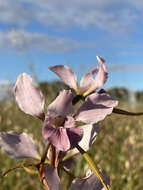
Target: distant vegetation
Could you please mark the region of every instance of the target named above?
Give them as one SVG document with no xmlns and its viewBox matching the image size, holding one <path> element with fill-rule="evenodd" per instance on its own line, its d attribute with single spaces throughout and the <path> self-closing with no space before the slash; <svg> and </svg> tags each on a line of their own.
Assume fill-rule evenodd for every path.
<svg viewBox="0 0 143 190">
<path fill-rule="evenodd" d="M 127 102 L 133 101 L 136 102 L 143 102 L 143 91 L 140 91 L 134 92 L 125 88 L 121 88 L 113 87 L 114 88 L 106 89 L 109 94 L 114 98 L 120 101 Z M 52 96 L 53 100 L 57 94 L 58 94 L 60 90 L 65 89 L 69 89 L 69 87 L 64 84 L 63 83 L 59 81 L 54 81 L 50 82 L 44 81 L 46 82 L 40 82 L 38 85 L 42 91 L 46 98 L 48 95 L 51 99 Z M 11 83 L 7 83 L 5 84 L 0 84 L 0 100 L 6 99 L 4 100 L 8 100 L 7 99 L 13 100 L 13 86 L 15 86 Z M 50 93 L 50 97 L 49 95 Z"/>
</svg>

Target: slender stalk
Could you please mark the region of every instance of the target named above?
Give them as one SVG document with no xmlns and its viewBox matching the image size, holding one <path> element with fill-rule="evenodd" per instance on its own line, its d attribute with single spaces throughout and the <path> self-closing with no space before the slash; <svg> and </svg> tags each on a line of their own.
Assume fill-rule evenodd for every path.
<svg viewBox="0 0 143 190">
<path fill-rule="evenodd" d="M 8 173 L 17 169 L 18 169 L 26 167 L 30 167 L 35 166 L 33 167 L 37 166 L 34 164 L 22 164 L 18 165 L 14 167 L 9 169 L 2 174 L 1 177 L 5 177 Z"/>
<path fill-rule="evenodd" d="M 54 166 L 56 169 L 58 167 L 59 161 L 60 152 L 58 152 L 55 157 L 55 161 Z"/>
<path fill-rule="evenodd" d="M 56 152 L 56 151 L 55 147 L 51 144 L 50 143 L 49 152 L 49 159 L 50 165 L 55 166 Z"/>
<path fill-rule="evenodd" d="M 82 155 L 84 158 L 88 163 L 94 174 L 99 178 L 103 185 L 105 189 L 105 190 L 109 190 L 108 186 L 107 185 L 102 176 L 102 175 L 99 170 L 97 166 L 86 152 L 78 145 L 76 147 Z"/>
<path fill-rule="evenodd" d="M 124 115 L 134 116 L 138 116 L 143 115 L 143 112 L 139 112 L 135 113 L 136 112 L 131 112 L 124 110 L 116 108 L 114 108 L 113 111 L 113 113 Z"/>
<path fill-rule="evenodd" d="M 38 171 L 37 170 L 33 170 L 27 167 L 26 168 L 23 164 L 23 169 L 28 173 L 33 175 L 37 175 L 38 173 Z"/>
<path fill-rule="evenodd" d="M 42 156 L 41 161 L 40 163 L 44 163 L 47 156 L 48 151 L 50 146 L 50 143 L 49 143 L 46 148 L 45 151 Z"/>
</svg>

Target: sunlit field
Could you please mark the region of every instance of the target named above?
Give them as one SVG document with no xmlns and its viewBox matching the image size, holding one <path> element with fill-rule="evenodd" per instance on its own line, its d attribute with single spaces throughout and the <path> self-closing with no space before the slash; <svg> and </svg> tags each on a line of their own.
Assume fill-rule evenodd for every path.
<svg viewBox="0 0 143 190">
<path fill-rule="evenodd" d="M 100 131 L 98 136 L 93 146 L 89 151 L 89 153 L 101 169 L 105 173 L 110 176 L 111 184 L 111 190 L 143 190 L 143 122 L 143 116 L 124 116 L 113 113 L 112 114 L 99 123 L 100 127 Z M 44 141 L 41 133 L 42 126 L 42 122 L 39 120 L 23 113 L 18 107 L 16 103 L 12 101 L 3 101 L 0 105 L 0 130 L 3 131 L 15 130 L 21 132 L 25 132 L 32 136 L 39 146 L 40 151 L 41 147 L 40 142 Z M 5 190 L 42 190 L 43 188 L 39 181 L 38 175 L 32 175 L 28 174 L 25 170 L 21 169 L 16 170 L 11 172 L 5 177 L 0 179 L 0 189 Z M 6 171 L 6 170 L 15 166 L 22 162 L 26 162 L 26 160 L 19 159 L 18 161 L 14 160 L 6 155 L 1 149 L 0 151 L 0 170 L 1 174 Z M 76 161 L 74 165 L 71 170 L 74 175 L 83 177 L 88 167 L 87 163 L 83 159 L 80 155 L 75 157 Z M 55 87 L 49 87 L 47 91 L 45 85 L 41 85 L 41 88 L 46 96 L 47 100 L 47 104 L 53 100 L 57 94 L 60 89 L 60 86 L 57 87 L 58 83 L 55 83 Z M 119 107 L 127 110 L 134 111 L 143 111 L 143 102 L 136 106 L 121 101 Z M 63 188 L 63 190 L 67 190 L 72 180 L 72 179 L 68 174 L 63 171 L 59 171 L 60 176 Z"/>
</svg>

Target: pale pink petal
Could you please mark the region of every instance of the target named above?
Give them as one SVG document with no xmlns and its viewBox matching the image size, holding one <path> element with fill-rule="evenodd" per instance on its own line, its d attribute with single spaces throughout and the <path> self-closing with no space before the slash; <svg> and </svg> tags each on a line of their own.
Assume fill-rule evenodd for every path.
<svg viewBox="0 0 143 190">
<path fill-rule="evenodd" d="M 58 116 L 65 116 L 69 114 L 72 114 L 74 112 L 72 104 L 73 94 L 72 95 L 71 91 L 67 90 L 62 90 L 64 91 L 61 91 L 59 95 L 57 97 L 48 107 L 48 115 L 55 116 L 55 117 Z"/>
<path fill-rule="evenodd" d="M 80 89 L 83 93 L 87 91 L 91 86 L 94 86 L 95 78 L 94 80 L 93 76 L 97 71 L 97 69 L 95 69 L 90 72 L 92 73 L 88 73 L 83 76 L 80 82 Z"/>
<path fill-rule="evenodd" d="M 108 77 L 108 72 L 107 74 L 106 69 L 104 63 L 105 62 L 102 57 L 97 56 L 97 59 L 100 66 L 99 65 L 99 69 L 95 79 L 94 84 L 95 89 L 97 89 L 101 87 L 106 82 Z"/>
<path fill-rule="evenodd" d="M 83 131 L 83 136 L 81 140 L 82 141 L 78 141 L 80 142 L 78 143 L 80 147 L 81 147 L 86 151 L 90 150 L 89 149 L 95 141 L 98 134 L 99 129 L 99 125 L 97 124 L 87 124 L 89 125 L 84 125 L 77 128 L 81 128 Z M 79 153 L 78 149 L 77 148 L 73 148 L 75 149 L 71 150 L 73 155 Z"/>
<path fill-rule="evenodd" d="M 90 175 L 84 178 L 78 178 L 73 181 L 71 186 L 69 190 L 80 190 L 78 189 L 85 190 L 105 190 L 100 180 L 93 174 Z M 105 175 L 103 175 L 104 179 L 108 186 L 109 185 L 110 185 L 109 177 Z"/>
<path fill-rule="evenodd" d="M 5 152 L 10 156 L 17 159 L 22 158 L 33 158 L 37 159 L 38 154 L 37 147 L 32 138 L 25 133 L 23 133 L 12 131 L 8 131 L 10 132 L 0 132 L 0 145 Z"/>
<path fill-rule="evenodd" d="M 75 147 L 78 143 L 80 140 L 81 142 L 81 140 L 83 136 L 83 129 L 78 127 L 73 127 L 71 128 L 67 128 L 67 135 L 68 135 L 71 147 L 70 146 L 71 149 Z"/>
<path fill-rule="evenodd" d="M 112 99 L 108 94 L 104 93 L 100 94 L 96 93 L 92 93 L 94 94 L 89 95 L 86 99 L 82 106 L 79 109 L 76 115 L 76 119 L 77 121 L 81 121 L 87 123 L 97 123 L 99 121 L 104 119 L 107 115 L 111 114 L 114 107 L 117 106 L 118 102 Z"/>
<path fill-rule="evenodd" d="M 62 188 L 60 183 L 60 179 L 57 172 L 57 169 L 52 166 L 48 165 L 47 165 L 45 169 L 45 179 L 49 187 L 49 190 L 61 190 Z"/>
<path fill-rule="evenodd" d="M 28 75 L 25 73 L 24 73 L 20 75 L 19 76 L 15 85 L 15 88 L 14 88 L 16 100 L 21 110 L 30 115 L 35 116 L 41 119 L 43 119 L 44 115 L 44 99 L 42 94 L 39 89 L 35 88 L 32 84 L 32 78 Z"/>
<path fill-rule="evenodd" d="M 67 84 L 70 88 L 77 89 L 77 78 L 76 76 L 70 68 L 66 66 L 62 65 L 56 65 L 58 66 L 53 66 L 49 67 L 49 69 L 57 74 L 65 84 Z"/>
<path fill-rule="evenodd" d="M 83 130 L 83 137 L 81 141 L 79 142 L 79 146 L 80 146 L 86 151 L 90 150 L 89 149 L 95 141 L 99 131 L 99 126 L 96 122 L 96 124 L 92 124 L 84 125 L 79 128 L 82 128 Z"/>
<path fill-rule="evenodd" d="M 59 150 L 63 151 L 67 151 L 70 147 L 70 143 L 69 138 L 67 134 L 66 129 L 62 128 L 55 128 L 51 126 L 47 125 L 46 124 L 43 128 L 43 134 L 44 138 L 50 142 Z"/>
</svg>

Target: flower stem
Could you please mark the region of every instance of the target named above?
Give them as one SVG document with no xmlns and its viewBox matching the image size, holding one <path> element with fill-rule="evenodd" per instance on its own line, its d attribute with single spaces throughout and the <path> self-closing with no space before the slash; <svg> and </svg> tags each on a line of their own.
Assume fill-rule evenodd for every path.
<svg viewBox="0 0 143 190">
<path fill-rule="evenodd" d="M 49 143 L 46 148 L 42 156 L 41 161 L 40 163 L 44 163 L 47 156 L 47 153 L 49 149 L 50 145 L 50 143 Z"/>
<path fill-rule="evenodd" d="M 113 111 L 113 113 L 124 115 L 134 116 L 138 116 L 143 115 L 143 112 L 137 112 L 139 113 L 131 112 L 124 110 L 116 108 L 114 108 Z"/>
<path fill-rule="evenodd" d="M 86 152 L 78 145 L 76 147 L 82 155 L 84 158 L 88 163 L 94 174 L 99 178 L 103 185 L 105 189 L 105 190 L 109 190 L 108 186 L 107 185 L 102 176 L 102 175 L 99 170 L 97 166 Z"/>
<path fill-rule="evenodd" d="M 24 163 L 25 164 L 21 164 L 9 169 L 3 173 L 0 177 L 4 177 L 10 172 L 20 168 L 34 167 L 36 167 L 36 165 L 34 164 L 30 164 L 32 163 L 28 164 Z"/>
</svg>

